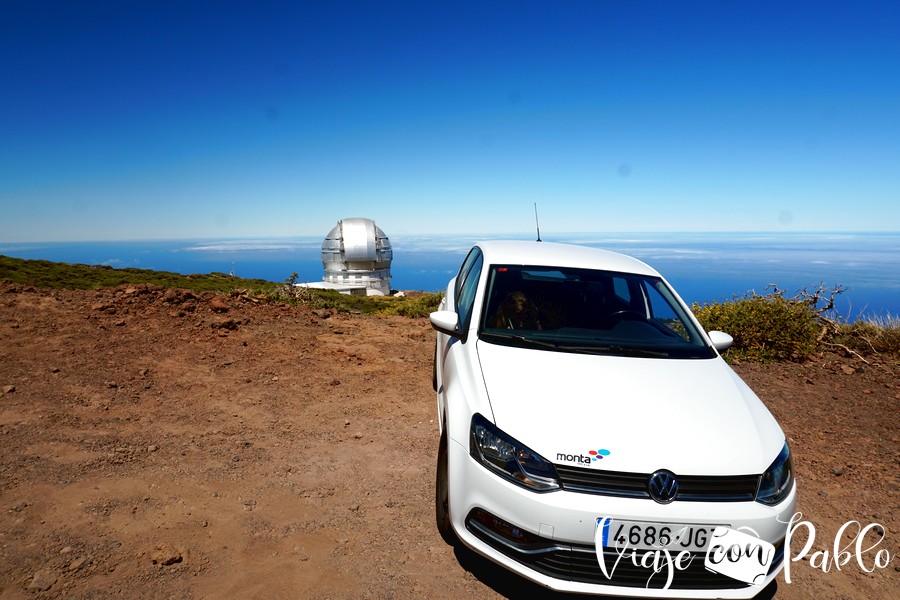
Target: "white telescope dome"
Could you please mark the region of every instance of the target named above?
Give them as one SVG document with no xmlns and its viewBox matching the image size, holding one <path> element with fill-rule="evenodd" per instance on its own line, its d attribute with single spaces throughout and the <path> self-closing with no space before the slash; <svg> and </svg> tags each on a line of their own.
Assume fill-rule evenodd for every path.
<svg viewBox="0 0 900 600">
<path fill-rule="evenodd" d="M 390 267 L 392 260 L 392 251 L 389 239 L 373 220 L 366 218 L 347 218 L 340 220 L 337 224 L 326 236 L 322 245 L 322 260 L 325 272 L 323 281 L 340 286 L 351 286 L 358 289 L 363 287 L 368 295 L 390 295 Z"/>
</svg>

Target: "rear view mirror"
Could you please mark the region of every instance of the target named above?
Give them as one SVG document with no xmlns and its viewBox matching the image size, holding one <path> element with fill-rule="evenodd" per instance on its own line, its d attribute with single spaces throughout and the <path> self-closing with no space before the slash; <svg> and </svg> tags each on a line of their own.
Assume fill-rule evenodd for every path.
<svg viewBox="0 0 900 600">
<path fill-rule="evenodd" d="M 459 338 L 461 334 L 457 331 L 458 321 L 458 316 L 456 312 L 452 311 L 438 311 L 430 313 L 429 317 L 433 328 L 440 332 L 454 337 Z"/>
<path fill-rule="evenodd" d="M 734 340 L 733 337 L 726 333 L 716 330 L 708 332 L 709 338 L 716 350 L 721 352 L 726 350 L 733 345 Z"/>
</svg>

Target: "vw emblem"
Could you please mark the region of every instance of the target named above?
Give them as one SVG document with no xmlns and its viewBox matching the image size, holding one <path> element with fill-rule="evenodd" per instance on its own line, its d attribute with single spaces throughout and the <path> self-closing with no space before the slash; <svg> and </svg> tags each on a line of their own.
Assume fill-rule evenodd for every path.
<svg viewBox="0 0 900 600">
<path fill-rule="evenodd" d="M 672 472 L 665 470 L 658 470 L 651 475 L 647 483 L 647 487 L 650 497 L 655 501 L 662 504 L 667 504 L 671 502 L 676 498 L 678 491 L 678 483 L 676 477 Z"/>
</svg>

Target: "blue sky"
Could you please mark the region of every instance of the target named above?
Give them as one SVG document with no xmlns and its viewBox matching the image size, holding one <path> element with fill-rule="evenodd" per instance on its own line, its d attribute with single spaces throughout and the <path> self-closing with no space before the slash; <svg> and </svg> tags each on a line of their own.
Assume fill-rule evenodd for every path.
<svg viewBox="0 0 900 600">
<path fill-rule="evenodd" d="M 652 2 L 607 0 L 447 2 L 92 2 L 5 0 L 0 15 L 0 242 L 118 240 L 323 235 L 342 217 L 371 216 L 389 235 L 420 233 L 507 233 L 533 230 L 533 203 L 538 203 L 542 232 L 620 231 L 900 231 L 900 9 L 895 2 Z"/>
</svg>

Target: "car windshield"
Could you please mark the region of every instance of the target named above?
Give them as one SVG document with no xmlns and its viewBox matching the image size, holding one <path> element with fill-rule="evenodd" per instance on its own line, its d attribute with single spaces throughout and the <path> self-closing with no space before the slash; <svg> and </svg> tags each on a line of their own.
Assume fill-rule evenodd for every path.
<svg viewBox="0 0 900 600">
<path fill-rule="evenodd" d="M 654 358 L 713 358 L 716 353 L 705 341 L 671 290 L 661 278 L 655 276 L 576 268 L 514 265 L 493 265 L 488 274 L 487 289 L 478 336 L 485 342 L 554 351 Z"/>
</svg>

